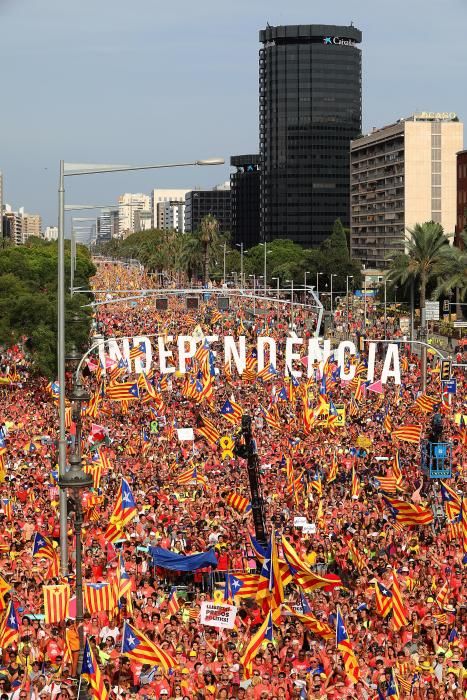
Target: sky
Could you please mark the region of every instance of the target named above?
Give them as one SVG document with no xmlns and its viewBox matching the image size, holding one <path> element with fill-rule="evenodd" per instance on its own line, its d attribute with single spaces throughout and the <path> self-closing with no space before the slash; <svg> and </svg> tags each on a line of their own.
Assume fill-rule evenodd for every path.
<svg viewBox="0 0 467 700">
<path fill-rule="evenodd" d="M 352 21 L 363 33 L 363 132 L 419 111 L 454 111 L 467 122 L 465 29 L 467 25 L 467 0 L 332 0 L 170 0 L 0 0 L 0 168 L 4 177 L 4 201 L 43 216 L 43 226 L 56 224 L 59 159 L 74 162 L 145 164 L 184 162 L 213 157 L 225 157 L 226 166 L 189 168 L 71 178 L 66 179 L 66 202 L 113 204 L 122 192 L 149 192 L 155 187 L 210 187 L 229 179 L 229 155 L 258 152 L 258 31 L 267 25 L 320 23 L 348 24 Z"/>
</svg>

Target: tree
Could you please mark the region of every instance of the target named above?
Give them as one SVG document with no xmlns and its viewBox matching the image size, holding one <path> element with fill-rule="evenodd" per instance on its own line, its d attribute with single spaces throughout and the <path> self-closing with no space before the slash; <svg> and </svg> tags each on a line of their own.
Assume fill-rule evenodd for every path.
<svg viewBox="0 0 467 700">
<path fill-rule="evenodd" d="M 217 219 L 211 214 L 209 214 L 202 219 L 200 228 L 198 235 L 201 244 L 203 265 L 203 284 L 207 285 L 209 281 L 209 265 L 211 252 L 218 242 L 219 225 Z"/>
<path fill-rule="evenodd" d="M 7 346 L 21 342 L 32 358 L 34 371 L 52 378 L 56 377 L 57 351 L 56 347 L 57 325 L 57 265 L 58 261 L 57 244 L 31 239 L 27 245 L 0 250 L 0 343 Z M 77 294 L 72 298 L 67 294 L 66 301 L 67 318 L 76 313 L 82 319 L 82 323 L 67 324 L 67 344 L 75 343 L 78 348 L 84 347 L 88 340 L 91 320 L 89 310 L 82 308 L 87 298 Z M 75 278 L 76 285 L 89 289 L 90 278 L 96 271 L 87 249 L 83 246 L 77 246 L 77 268 Z M 65 268 L 69 276 L 70 264 L 70 245 L 67 241 L 65 260 Z"/>
<path fill-rule="evenodd" d="M 427 285 L 436 274 L 449 249 L 449 241 L 440 224 L 433 222 L 427 222 L 423 224 L 416 224 L 413 229 L 408 230 L 409 236 L 406 242 L 406 253 L 399 255 L 392 260 L 391 266 L 387 274 L 387 278 L 390 283 L 404 285 L 408 282 L 414 282 L 418 287 L 420 295 L 420 308 L 425 309 L 426 293 Z"/>
<path fill-rule="evenodd" d="M 455 291 L 457 308 L 457 315 L 459 315 L 460 305 L 461 301 L 465 301 L 467 297 L 467 232 L 463 232 L 461 236 L 463 244 L 463 248 L 450 247 L 442 250 L 441 258 L 436 268 L 436 272 L 438 276 L 437 285 L 434 291 L 435 299 L 443 295 L 451 296 L 452 292 Z"/>
</svg>

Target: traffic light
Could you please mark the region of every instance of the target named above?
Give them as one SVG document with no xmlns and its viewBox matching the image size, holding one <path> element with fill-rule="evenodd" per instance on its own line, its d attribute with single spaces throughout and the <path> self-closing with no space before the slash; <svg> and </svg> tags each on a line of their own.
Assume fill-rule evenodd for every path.
<svg viewBox="0 0 467 700">
<path fill-rule="evenodd" d="M 441 381 L 448 381 L 451 377 L 451 360 L 443 359 L 441 362 L 440 373 L 440 377 Z"/>
</svg>

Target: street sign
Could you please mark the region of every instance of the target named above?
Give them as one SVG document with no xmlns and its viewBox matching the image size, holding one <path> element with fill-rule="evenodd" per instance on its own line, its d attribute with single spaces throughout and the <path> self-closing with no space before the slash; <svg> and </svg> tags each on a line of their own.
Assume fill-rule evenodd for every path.
<svg viewBox="0 0 467 700">
<path fill-rule="evenodd" d="M 443 388 L 443 392 L 447 392 L 449 394 L 453 394 L 454 396 L 457 392 L 457 380 L 455 379 L 450 379 L 450 380 L 442 382 Z"/>
<path fill-rule="evenodd" d="M 454 328 L 467 328 L 467 321 L 454 321 Z"/>
<path fill-rule="evenodd" d="M 409 317 L 400 317 L 399 321 L 400 329 L 403 334 L 408 334 L 410 329 L 410 321 Z"/>
<path fill-rule="evenodd" d="M 442 359 L 441 362 L 440 373 L 440 377 L 441 381 L 447 381 L 451 379 L 451 360 L 446 359 Z"/>
<path fill-rule="evenodd" d="M 439 301 L 425 301 L 425 312 L 426 320 L 439 320 Z"/>
</svg>

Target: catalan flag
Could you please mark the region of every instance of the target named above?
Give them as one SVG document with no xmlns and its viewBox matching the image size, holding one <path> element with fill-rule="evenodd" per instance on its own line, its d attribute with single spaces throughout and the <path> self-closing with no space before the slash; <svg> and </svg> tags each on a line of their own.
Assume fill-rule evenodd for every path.
<svg viewBox="0 0 467 700">
<path fill-rule="evenodd" d="M 241 598 L 255 598 L 260 580 L 260 576 L 257 574 L 232 574 L 228 573 L 226 577 L 226 584 L 224 594 L 224 599 L 227 600 L 225 596 L 226 594 L 233 598 L 237 596 Z"/>
<path fill-rule="evenodd" d="M 6 606 L 5 602 L 4 597 L 11 589 L 11 587 L 4 578 L 0 575 L 0 611 L 1 611 L 5 610 Z"/>
<path fill-rule="evenodd" d="M 399 580 L 396 571 L 393 569 L 392 601 L 393 616 L 392 621 L 393 628 L 396 632 L 408 624 L 408 620 L 406 616 L 402 596 Z"/>
<path fill-rule="evenodd" d="M 221 415 L 225 417 L 228 421 L 234 425 L 237 425 L 240 421 L 243 414 L 243 411 L 240 405 L 234 402 L 227 399 L 223 405 L 220 410 Z"/>
<path fill-rule="evenodd" d="M 53 545 L 52 541 L 47 537 L 36 532 L 34 537 L 32 555 L 34 557 L 43 557 L 49 559 L 53 559 L 56 555 L 56 550 Z"/>
<path fill-rule="evenodd" d="M 139 398 L 139 390 L 138 383 L 128 382 L 119 383 L 115 382 L 108 385 L 106 389 L 106 394 L 107 398 L 117 401 L 127 401 L 137 399 Z"/>
<path fill-rule="evenodd" d="M 273 380 L 277 375 L 278 373 L 274 366 L 271 363 L 258 373 L 257 378 L 260 379 L 264 382 Z"/>
<path fill-rule="evenodd" d="M 0 647 L 3 651 L 9 646 L 18 642 L 19 638 L 19 627 L 17 615 L 13 601 L 10 600 L 4 617 L 0 624 Z"/>
<path fill-rule="evenodd" d="M 433 514 L 432 510 L 412 503 L 408 503 L 402 500 L 383 496 L 383 500 L 389 509 L 393 518 L 403 525 L 423 525 L 430 524 L 433 520 Z"/>
<path fill-rule="evenodd" d="M 265 419 L 267 423 L 272 429 L 280 431 L 281 429 L 281 424 L 279 419 L 276 414 L 272 411 L 268 411 L 263 407 L 261 407 L 262 414 Z"/>
<path fill-rule="evenodd" d="M 210 445 L 216 445 L 220 437 L 220 433 L 216 427 L 213 422 L 204 416 L 200 415 L 198 420 L 198 424 L 196 430 L 197 433 L 205 438 Z"/>
<path fill-rule="evenodd" d="M 104 611 L 110 611 L 114 609 L 117 604 L 115 587 L 107 582 L 102 582 L 98 583 L 84 583 L 83 590 L 84 599 L 86 608 L 91 614 Z"/>
<path fill-rule="evenodd" d="M 440 401 L 431 397 L 430 397 L 425 394 L 421 394 L 416 400 L 414 406 L 414 410 L 418 412 L 427 413 L 432 412 L 436 404 Z"/>
<path fill-rule="evenodd" d="M 116 602 L 120 607 L 120 602 L 123 598 L 125 600 L 128 612 L 132 615 L 132 603 L 131 592 L 132 586 L 130 577 L 126 570 L 124 561 L 121 553 L 118 558 L 118 564 L 116 584 L 115 592 L 116 596 Z"/>
<path fill-rule="evenodd" d="M 60 585 L 45 585 L 42 587 L 43 593 L 44 604 L 45 624 L 57 624 L 65 620 L 68 616 L 68 607 L 70 599 L 70 587 L 67 583 Z"/>
<path fill-rule="evenodd" d="M 392 472 L 395 478 L 398 485 L 402 482 L 402 473 L 400 463 L 399 451 L 397 450 L 396 449 L 393 459 L 392 468 Z"/>
<path fill-rule="evenodd" d="M 352 470 L 351 493 L 352 498 L 358 499 L 360 494 L 360 482 L 357 475 L 355 468 L 353 465 Z"/>
<path fill-rule="evenodd" d="M 86 675 L 90 684 L 94 700 L 107 700 L 109 694 L 104 682 L 100 669 L 95 659 L 89 644 L 89 640 L 86 638 L 84 649 L 82 668 L 82 674 Z"/>
<path fill-rule="evenodd" d="M 307 591 L 311 591 L 323 588 L 327 591 L 329 591 L 342 586 L 342 580 L 336 575 L 332 574 L 328 574 L 321 576 L 313 572 L 300 558 L 296 551 L 288 540 L 282 536 L 282 548 L 285 560 L 293 576 L 303 589 Z"/>
<path fill-rule="evenodd" d="M 395 476 L 377 476 L 374 477 L 377 487 L 383 492 L 391 494 L 395 494 L 397 491 L 397 484 Z"/>
<path fill-rule="evenodd" d="M 447 519 L 452 520 L 458 518 L 461 507 L 461 496 L 450 486 L 446 482 L 441 480 L 440 482 L 441 486 L 441 495 L 445 510 Z"/>
<path fill-rule="evenodd" d="M 225 500 L 228 506 L 229 506 L 238 513 L 242 515 L 250 511 L 251 509 L 251 504 L 248 499 L 244 497 L 237 493 L 234 492 L 226 495 Z"/>
<path fill-rule="evenodd" d="M 123 629 L 122 644 L 121 652 L 129 657 L 133 661 L 140 664 L 147 664 L 151 666 L 157 665 L 162 667 L 165 673 L 177 666 L 175 659 L 166 651 L 147 638 L 143 633 L 138 631 L 125 620 Z"/>
<path fill-rule="evenodd" d="M 284 605 L 284 609 L 296 617 L 305 628 L 312 633 L 326 640 L 331 640 L 334 636 L 334 631 L 328 624 L 319 620 L 310 612 L 299 613 L 295 608 L 288 605 Z"/>
<path fill-rule="evenodd" d="M 377 613 L 384 618 L 388 615 L 392 608 L 392 594 L 386 586 L 375 579 L 374 582 L 376 609 Z"/>
<path fill-rule="evenodd" d="M 263 612 L 268 608 L 272 613 L 275 620 L 280 614 L 280 606 L 284 601 L 284 587 L 279 565 L 279 561 L 274 527 L 273 529 L 267 550 L 267 554 L 263 562 L 256 596 L 256 600 L 262 604 Z"/>
<path fill-rule="evenodd" d="M 134 346 L 130 349 L 129 356 L 130 360 L 134 360 L 145 355 L 146 347 L 145 349 L 145 344 L 146 343 L 142 342 L 138 345 Z"/>
<path fill-rule="evenodd" d="M 241 663 L 244 668 L 244 674 L 246 679 L 251 678 L 252 674 L 252 662 L 261 648 L 263 641 L 266 640 L 273 641 L 273 621 L 272 614 L 270 611 L 265 618 L 260 628 L 252 637 L 241 660 Z"/>
<path fill-rule="evenodd" d="M 104 536 L 109 542 L 114 542 L 121 538 L 123 528 L 134 518 L 137 513 L 136 505 L 128 482 L 122 477 L 121 483 L 112 515 L 108 527 Z"/>
<path fill-rule="evenodd" d="M 438 592 L 436 596 L 435 601 L 439 608 L 442 610 L 448 598 L 449 592 L 448 582 L 446 580 Z"/>
<path fill-rule="evenodd" d="M 180 609 L 180 605 L 177 596 L 176 589 L 172 589 L 169 596 L 167 610 L 167 617 L 171 618 L 170 617 L 177 614 Z"/>
<path fill-rule="evenodd" d="M 348 541 L 348 549 L 350 557 L 353 563 L 359 571 L 363 571 L 368 565 L 368 560 L 361 552 L 357 547 L 353 540 Z"/>
<path fill-rule="evenodd" d="M 391 438 L 400 440 L 416 444 L 420 442 L 422 430 L 422 426 L 409 424 L 400 427 L 393 430 L 391 434 Z"/>
<path fill-rule="evenodd" d="M 389 407 L 386 407 L 385 416 L 383 422 L 383 427 L 387 434 L 391 434 L 392 430 L 392 422 L 391 417 L 389 413 Z"/>
<path fill-rule="evenodd" d="M 334 453 L 332 457 L 331 465 L 328 474 L 327 479 L 327 483 L 330 484 L 336 479 L 338 471 L 338 462 L 335 453 Z"/>
<path fill-rule="evenodd" d="M 342 616 L 338 608 L 337 610 L 336 617 L 336 645 L 337 649 L 341 654 L 344 664 L 345 671 L 349 680 L 353 683 L 357 683 L 360 677 L 360 668 L 348 635 L 345 628 Z"/>
</svg>

